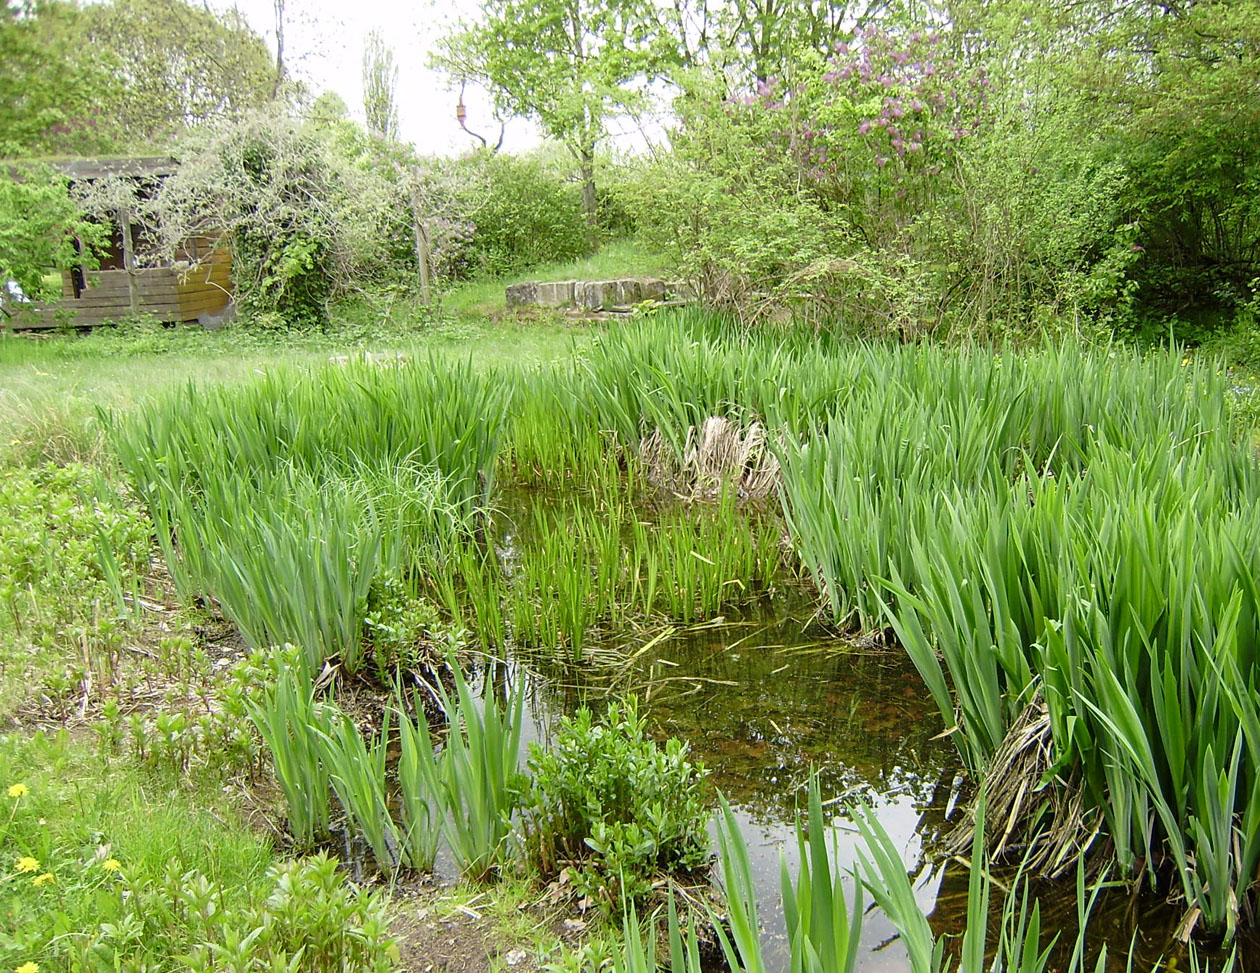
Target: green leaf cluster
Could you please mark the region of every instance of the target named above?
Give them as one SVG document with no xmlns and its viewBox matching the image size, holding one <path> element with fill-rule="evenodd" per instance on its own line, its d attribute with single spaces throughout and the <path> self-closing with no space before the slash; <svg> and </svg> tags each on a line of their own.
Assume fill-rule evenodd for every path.
<svg viewBox="0 0 1260 973">
<path fill-rule="evenodd" d="M 523 813 L 528 857 L 548 876 L 570 868 L 578 889 L 611 910 L 619 907 L 623 899 L 643 899 L 662 876 L 692 873 L 708 862 L 706 768 L 691 758 L 687 744 L 672 737 L 661 748 L 647 735 L 645 721 L 633 703 L 613 703 L 599 720 L 588 707 L 560 721 L 548 748 L 532 744 L 528 764 L 533 779 L 527 805 Z"/>
</svg>

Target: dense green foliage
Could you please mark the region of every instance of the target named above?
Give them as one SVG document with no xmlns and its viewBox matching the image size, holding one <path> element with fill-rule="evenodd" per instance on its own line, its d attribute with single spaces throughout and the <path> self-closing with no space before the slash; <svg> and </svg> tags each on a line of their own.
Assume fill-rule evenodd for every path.
<svg viewBox="0 0 1260 973">
<path fill-rule="evenodd" d="M 123 593 L 133 591 L 137 576 L 149 568 L 151 524 L 139 509 L 124 502 L 97 471 L 80 466 L 44 467 L 6 472 L 0 480 L 0 605 L 5 665 L 20 673 L 28 655 L 40 648 L 77 646 L 87 662 L 96 652 L 115 653 L 127 635 Z"/>
<path fill-rule="evenodd" d="M 0 19 L 0 42 L 6 94 L 0 115 L 0 157 L 58 154 L 131 154 L 158 146 L 186 128 L 217 118 L 235 117 L 266 102 L 272 96 L 274 74 L 265 44 L 234 10 L 222 14 L 181 0 L 116 0 L 82 5 L 58 0 L 24 0 L 6 3 Z"/>
<path fill-rule="evenodd" d="M 1096 327 L 1151 337 L 1168 323 L 1190 338 L 1245 304 L 1258 271 L 1254 136 L 1260 117 L 1243 90 L 1254 83 L 1260 51 L 1260 20 L 1252 4 L 1223 1 L 1165 8 L 1138 2 L 1105 19 L 1098 4 L 1082 4 L 1058 17 L 1018 4 L 959 6 L 942 26 L 921 28 L 894 13 L 833 34 L 827 47 L 796 50 L 777 72 L 730 85 L 728 77 L 686 83 L 673 150 L 644 187 L 645 221 L 714 298 L 753 318 L 778 306 L 794 307 L 869 333 L 1000 334 Z"/>
<path fill-rule="evenodd" d="M 242 389 L 222 389 L 208 398 L 194 385 L 118 424 L 118 453 L 156 517 L 158 537 L 175 583 L 185 597 L 214 596 L 257 648 L 290 642 L 301 646 L 314 672 L 334 654 L 352 671 L 362 664 L 368 596 L 378 579 L 414 576 L 482 508 L 492 482 L 503 403 L 502 391 L 467 368 L 433 361 L 423 364 L 400 361 L 385 367 L 365 362 L 329 365 L 310 376 L 282 369 Z"/>
<path fill-rule="evenodd" d="M 707 811 L 703 783 L 706 771 L 702 763 L 691 761 L 687 744 L 673 737 L 661 748 L 647 735 L 645 722 L 631 702 L 624 707 L 613 703 L 598 721 L 587 707 L 560 721 L 546 747 L 531 745 L 528 767 L 532 776 L 525 826 L 528 854 L 545 876 L 556 875 L 565 868 L 574 870 L 577 890 L 613 912 L 647 895 L 660 875 L 696 873 L 708 860 Z"/>
<path fill-rule="evenodd" d="M 536 118 L 546 134 L 567 147 L 580 167 L 583 211 L 591 228 L 597 223 L 598 207 L 595 179 L 596 145 L 606 134 L 608 118 L 646 103 L 640 84 L 655 73 L 672 54 L 670 41 L 652 29 L 655 9 L 643 0 L 582 0 L 560 3 L 553 0 L 491 0 L 482 5 L 480 24 L 466 25 L 443 41 L 439 63 L 461 82 L 472 81 L 484 85 L 505 114 Z"/>
<path fill-rule="evenodd" d="M 566 184 L 549 165 L 539 158 L 471 155 L 464 163 L 469 184 L 479 188 L 480 202 L 468 201 L 472 231 L 460 258 L 462 276 L 512 274 L 544 262 L 572 260 L 590 251 L 590 236 L 581 216 L 580 199 L 577 188 Z"/>
<path fill-rule="evenodd" d="M 332 859 L 323 856 L 287 863 L 272 862 L 267 846 L 241 824 L 226 825 L 213 795 L 174 787 L 159 807 L 145 803 L 145 777 L 121 771 L 103 773 L 95 757 L 89 764 L 63 733 L 55 738 L 0 739 L 0 776 L 4 789 L 0 835 L 6 854 L 6 880 L 0 888 L 0 956 L 9 970 L 31 963 L 46 969 L 170 968 L 177 956 L 180 968 L 198 971 L 222 970 L 226 962 L 241 970 L 283 969 L 301 973 L 347 968 L 384 972 L 391 970 L 398 950 L 386 932 L 383 896 L 350 887 Z"/>
<path fill-rule="evenodd" d="M 0 301 L 6 303 L 5 314 L 15 309 L 7 304 L 16 296 L 9 289 L 12 280 L 28 299 L 39 299 L 60 294 L 60 274 L 54 287 L 47 278 L 50 270 L 62 271 L 76 265 L 92 270 L 97 264 L 94 248 L 102 242 L 102 228 L 85 217 L 69 196 L 67 180 L 46 167 L 25 166 L 0 173 Z"/>
</svg>

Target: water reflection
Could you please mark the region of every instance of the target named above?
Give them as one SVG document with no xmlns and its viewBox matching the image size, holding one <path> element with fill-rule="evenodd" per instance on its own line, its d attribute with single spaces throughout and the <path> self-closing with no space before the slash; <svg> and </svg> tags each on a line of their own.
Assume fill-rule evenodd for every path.
<svg viewBox="0 0 1260 973">
<path fill-rule="evenodd" d="M 934 738 L 941 730 L 939 715 L 916 673 L 901 653 L 817 642 L 800 619 L 757 612 L 748 617 L 677 633 L 637 657 L 630 672 L 568 667 L 533 658 L 532 709 L 543 733 L 557 714 L 570 712 L 583 702 L 599 709 L 610 684 L 634 689 L 655 733 L 685 738 L 734 808 L 750 850 L 770 968 L 786 968 L 786 943 L 779 901 L 781 855 L 794 875 L 799 862 L 792 823 L 811 768 L 819 770 L 824 799 L 830 801 L 840 868 L 855 864 L 859 837 L 842 810 L 857 800 L 872 806 L 909 863 L 919 861 L 923 841 L 932 841 L 944 822 L 944 809 L 959 770 L 955 751 L 947 741 Z M 888 920 L 873 913 L 864 927 L 860 968 L 865 973 L 900 973 L 906 969 L 905 955 Z M 933 908 L 936 884 L 932 878 L 918 886 L 924 910 Z"/>
<path fill-rule="evenodd" d="M 623 655 L 639 652 L 631 666 L 570 666 L 534 656 L 524 660 L 534 722 L 525 737 L 543 740 L 554 720 L 585 702 L 599 710 L 612 688 L 634 690 L 655 734 L 683 737 L 712 771 L 712 780 L 733 805 L 749 847 L 770 970 L 787 969 L 787 951 L 780 902 L 780 856 L 794 876 L 799 866 L 793 823 L 811 768 L 818 770 L 842 870 L 856 864 L 860 837 L 844 809 L 859 800 L 873 807 L 915 877 L 916 897 L 936 930 L 959 938 L 966 924 L 968 870 L 957 862 L 932 861 L 935 844 L 953 823 L 946 815 L 957 801 L 961 770 L 954 747 L 940 738 L 940 717 L 918 675 L 901 652 L 824 643 L 792 612 L 765 606 L 745 617 L 674 634 L 639 653 L 648 635 L 623 648 Z M 1088 953 L 1092 958 L 1105 941 L 1109 951 L 1108 973 L 1153 971 L 1161 954 L 1173 959 L 1173 969 L 1187 966 L 1172 935 L 1181 912 L 1158 896 L 1118 891 L 1101 896 L 1091 917 Z M 1076 937 L 1077 905 L 1074 881 L 1034 884 L 1032 897 L 1041 901 L 1042 929 L 1060 936 L 1049 970 L 1065 969 Z M 907 957 L 886 917 L 872 909 L 864 926 L 859 962 L 860 973 L 906 973 Z M 1241 943 L 1237 973 L 1255 970 L 1260 945 L 1253 940 Z M 1002 895 L 995 889 L 989 944 L 996 942 Z M 1221 970 L 1224 957 L 1211 955 L 1211 970 Z"/>
</svg>

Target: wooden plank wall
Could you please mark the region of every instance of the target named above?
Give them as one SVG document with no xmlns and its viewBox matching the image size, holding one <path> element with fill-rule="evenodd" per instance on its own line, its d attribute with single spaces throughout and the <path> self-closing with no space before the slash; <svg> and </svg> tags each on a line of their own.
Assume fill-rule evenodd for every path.
<svg viewBox="0 0 1260 973">
<path fill-rule="evenodd" d="M 220 246 L 207 256 L 199 268 L 177 279 L 176 287 L 183 321 L 195 320 L 206 314 L 219 314 L 226 308 L 231 299 L 232 289 L 230 252 L 226 246 Z"/>
<path fill-rule="evenodd" d="M 202 315 L 222 313 L 231 300 L 231 257 L 227 246 L 220 246 L 211 252 L 198 269 L 189 271 L 181 267 L 140 268 L 132 271 L 139 313 L 150 314 L 165 323 L 182 323 L 198 320 Z M 58 303 L 34 303 L 20 309 L 5 325 L 14 328 L 47 329 L 58 327 L 69 311 L 68 325 L 75 327 L 86 327 L 119 320 L 132 314 L 126 269 L 88 272 L 88 285 L 77 299 L 73 294 L 73 285 L 68 273 L 63 280 L 64 297 Z M 213 241 L 202 242 L 202 254 L 213 246 Z"/>
</svg>

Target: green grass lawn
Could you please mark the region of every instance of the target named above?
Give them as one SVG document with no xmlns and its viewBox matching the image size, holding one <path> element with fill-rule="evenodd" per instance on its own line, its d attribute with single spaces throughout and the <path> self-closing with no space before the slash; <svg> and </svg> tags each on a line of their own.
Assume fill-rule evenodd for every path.
<svg viewBox="0 0 1260 973">
<path fill-rule="evenodd" d="M 190 380 L 208 383 L 236 382 L 277 364 L 318 364 L 336 356 L 361 353 L 409 355 L 456 354 L 480 366 L 539 363 L 566 357 L 588 342 L 599 326 L 544 316 L 529 320 L 504 317 L 506 285 L 525 280 L 597 279 L 663 273 L 663 263 L 635 241 L 617 241 L 580 261 L 544 265 L 515 277 L 463 283 L 444 296 L 436 312 L 408 298 L 358 297 L 332 307 L 330 328 L 318 334 L 257 333 L 241 325 L 210 333 L 199 328 L 124 327 L 99 329 L 88 335 L 3 335 L 0 339 L 0 460 L 105 462 L 96 411 L 126 410 L 148 396 Z"/>
<path fill-rule="evenodd" d="M 96 410 L 127 410 L 146 397 L 191 380 L 204 383 L 231 383 L 279 364 L 317 365 L 339 355 L 400 353 L 413 358 L 454 354 L 481 366 L 509 363 L 540 363 L 571 355 L 597 332 L 599 326 L 557 321 L 482 320 L 410 329 L 356 326 L 314 335 L 253 335 L 243 329 L 207 332 L 195 327 L 120 334 L 106 329 L 86 336 L 62 335 L 31 337 L 9 335 L 0 340 L 0 456 L 21 461 L 70 461 L 105 462 Z"/>
</svg>

